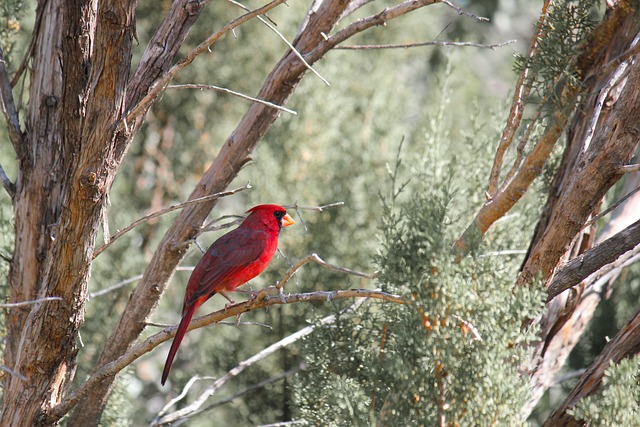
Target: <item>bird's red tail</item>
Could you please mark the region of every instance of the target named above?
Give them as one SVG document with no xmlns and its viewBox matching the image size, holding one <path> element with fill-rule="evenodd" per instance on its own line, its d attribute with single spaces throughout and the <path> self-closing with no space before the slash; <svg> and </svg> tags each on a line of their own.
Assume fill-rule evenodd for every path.
<svg viewBox="0 0 640 427">
<path fill-rule="evenodd" d="M 174 358 L 187 330 L 189 324 L 194 314 L 203 301 L 196 300 L 188 310 L 184 313 L 173 341 L 165 364 L 161 380 L 161 384 L 164 385 L 168 377 Z"/>
</svg>

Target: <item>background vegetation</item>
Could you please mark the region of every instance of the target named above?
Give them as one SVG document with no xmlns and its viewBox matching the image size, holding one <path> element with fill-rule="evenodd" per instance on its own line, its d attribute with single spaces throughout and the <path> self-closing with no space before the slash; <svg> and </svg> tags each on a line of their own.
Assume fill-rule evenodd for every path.
<svg viewBox="0 0 640 427">
<path fill-rule="evenodd" d="M 410 301 L 406 306 L 368 300 L 354 310 L 351 300 L 282 305 L 244 314 L 240 324 L 218 324 L 189 332 L 182 346 L 167 387 L 160 387 L 159 378 L 169 345 L 160 346 L 121 373 L 100 423 L 105 426 L 146 425 L 195 376 L 208 377 L 192 386 L 177 408 L 186 406 L 216 379 L 264 348 L 331 314 L 337 320 L 253 365 L 223 387 L 187 423 L 191 426 L 227 425 L 250 426 L 300 420 L 317 425 L 446 425 L 519 425 L 522 407 L 529 397 L 528 380 L 518 372 L 526 361 L 526 345 L 536 340 L 537 326 L 521 327 L 541 315 L 545 298 L 541 283 L 513 288 L 563 150 L 557 147 L 542 174 L 519 205 L 497 224 L 461 263 L 454 262 L 450 249 L 485 201 L 486 184 L 518 74 L 514 70 L 515 54 L 525 55 L 541 6 L 528 1 L 483 1 L 461 4 L 471 16 L 461 15 L 447 5 L 420 10 L 353 38 L 347 44 L 399 44 L 431 40 L 462 41 L 488 45 L 517 40 L 499 48 L 436 46 L 374 50 L 335 50 L 313 66 L 332 86 L 327 86 L 309 72 L 287 104 L 297 115 L 281 114 L 230 188 L 250 182 L 253 189 L 221 200 L 209 218 L 241 213 L 251 206 L 263 202 L 309 205 L 344 202 L 337 208 L 296 212 L 296 225 L 283 231 L 279 245 L 287 259 L 277 256 L 265 273 L 251 283 L 253 290 L 275 284 L 291 263 L 314 252 L 331 264 L 378 275 L 371 281 L 308 263 L 287 286 L 285 291 L 295 293 L 356 288 L 381 289 Z M 247 108 L 247 101 L 216 91 L 168 89 L 147 114 L 147 121 L 133 141 L 110 193 L 109 223 L 112 232 L 149 213 L 185 200 Z M 87 380 L 132 291 L 176 214 L 168 214 L 132 230 L 93 261 L 74 387 Z M 172 84 L 213 84 L 254 96 L 286 47 L 269 29 L 254 19 L 226 36 L 182 72 Z M 636 311 L 640 297 L 640 277 L 637 265 L 625 271 L 607 301 L 601 305 L 591 327 L 571 355 L 563 374 L 586 368 L 600 352 L 605 343 Z M 3 8 L 3 47 L 11 71 L 25 54 L 33 27 L 34 3 L 8 2 Z M 180 57 L 239 13 L 237 7 L 226 2 L 209 2 L 183 45 Z M 607 377 L 613 387 L 602 420 L 617 410 L 623 425 L 632 425 L 638 418 L 625 417 L 619 403 L 628 400 L 639 373 L 637 357 Z M 137 8 L 134 65 L 172 2 L 141 2 Z M 189 270 L 177 271 L 150 322 L 177 324 Z M 292 41 L 309 3 L 292 1 L 268 14 L 280 32 Z M 551 387 L 528 421 L 540 426 L 578 380 L 571 375 Z M 2 191 L 0 255 L 9 259 L 13 247 L 11 199 Z M 1 143 L 0 162 L 12 180 L 17 176 L 11 144 Z M 576 418 L 595 420 L 592 399 L 575 409 Z M 193 244 L 180 266 L 194 266 L 202 252 Z M 372 2 L 356 12 L 358 18 L 380 11 L 386 4 Z M 197 241 L 204 249 L 224 231 L 201 234 Z M 200 313 L 215 311 L 226 303 L 214 297 Z M 26 87 L 13 88 L 18 103 L 26 101 Z M 0 265 L 6 295 L 8 262 Z M 151 324 L 141 339 L 161 330 Z M 589 8 L 595 23 L 604 11 Z M 8 141 L 5 128 L 1 128 L 0 140 Z M 607 204 L 620 198 L 612 192 Z"/>
</svg>

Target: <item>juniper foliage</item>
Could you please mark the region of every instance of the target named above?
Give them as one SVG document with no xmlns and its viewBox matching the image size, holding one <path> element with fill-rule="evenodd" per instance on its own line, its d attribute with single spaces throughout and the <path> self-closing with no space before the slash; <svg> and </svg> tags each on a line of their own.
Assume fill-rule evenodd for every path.
<svg viewBox="0 0 640 427">
<path fill-rule="evenodd" d="M 402 295 L 407 305 L 368 302 L 362 310 L 340 312 L 335 323 L 321 328 L 304 342 L 308 370 L 298 377 L 295 387 L 298 416 L 313 425 L 365 425 L 380 422 L 384 425 L 441 425 L 443 421 L 452 425 L 524 425 L 518 413 L 528 394 L 527 380 L 519 375 L 518 368 L 525 355 L 524 346 L 534 338 L 534 331 L 522 327 L 526 320 L 536 317 L 542 310 L 542 291 L 538 286 L 514 288 L 514 263 L 495 256 L 487 256 L 488 246 L 476 248 L 475 256 L 456 261 L 450 250 L 461 221 L 465 216 L 460 198 L 468 191 L 457 187 L 455 176 L 464 176 L 462 164 L 448 160 L 445 168 L 431 167 L 414 171 L 415 185 L 406 200 L 386 198 L 380 227 L 381 249 L 375 259 L 380 274 L 376 283 L 385 291 Z"/>
</svg>

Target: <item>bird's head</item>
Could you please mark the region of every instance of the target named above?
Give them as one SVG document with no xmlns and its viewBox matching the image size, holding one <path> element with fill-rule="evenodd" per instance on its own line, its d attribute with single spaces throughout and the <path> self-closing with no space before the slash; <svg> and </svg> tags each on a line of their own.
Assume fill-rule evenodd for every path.
<svg viewBox="0 0 640 427">
<path fill-rule="evenodd" d="M 266 225 L 271 229 L 279 231 L 284 227 L 289 226 L 294 224 L 294 221 L 284 208 L 278 205 L 271 204 L 257 205 L 246 212 L 250 214 L 247 219 L 251 218 Z"/>
</svg>

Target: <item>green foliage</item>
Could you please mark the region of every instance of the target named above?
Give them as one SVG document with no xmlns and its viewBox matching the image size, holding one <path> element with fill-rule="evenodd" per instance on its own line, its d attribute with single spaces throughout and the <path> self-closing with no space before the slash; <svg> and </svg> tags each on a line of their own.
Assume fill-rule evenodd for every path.
<svg viewBox="0 0 640 427">
<path fill-rule="evenodd" d="M 20 29 L 20 18 L 24 15 L 25 5 L 23 0 L 4 0 L 0 5 L 0 48 L 7 54 L 11 52 L 12 48 L 12 40 L 15 35 Z"/>
<path fill-rule="evenodd" d="M 516 55 L 515 69 L 519 73 L 527 67 L 530 72 L 526 84 L 531 86 L 533 95 L 542 100 L 543 108 L 549 108 L 556 109 L 560 107 L 564 109 L 573 107 L 564 105 L 564 101 L 559 98 L 564 85 L 578 86 L 582 85 L 575 58 L 585 46 L 585 40 L 589 40 L 590 32 L 594 26 L 598 3 L 591 0 L 564 0 L 551 3 L 546 18 L 542 24 L 541 35 L 538 39 L 539 51 L 530 59 L 520 54 Z"/>
<path fill-rule="evenodd" d="M 581 400 L 574 408 L 568 411 L 575 419 L 586 422 L 588 426 L 597 427 L 622 426 L 633 427 L 640 426 L 640 355 L 624 360 L 617 364 L 612 363 L 605 372 L 602 383 L 601 392 L 594 396 L 590 396 Z"/>
<path fill-rule="evenodd" d="M 536 287 L 513 288 L 515 263 L 491 256 L 468 257 L 457 263 L 449 250 L 460 223 L 465 223 L 462 200 L 471 188 L 456 188 L 453 177 L 463 175 L 461 163 L 440 159 L 440 163 L 416 168 L 413 177 L 417 183 L 407 190 L 403 201 L 391 199 L 385 202 L 381 222 L 381 249 L 375 260 L 380 272 L 378 282 L 383 291 L 401 294 L 408 305 L 368 302 L 364 310 L 339 315 L 336 323 L 322 328 L 304 342 L 309 370 L 298 378 L 295 388 L 299 417 L 315 425 L 367 425 L 378 419 L 386 425 L 436 425 L 443 419 L 455 425 L 521 425 L 519 411 L 527 396 L 527 381 L 518 375 L 518 366 L 526 358 L 522 346 L 534 339 L 533 331 L 522 330 L 523 321 L 536 317 L 542 310 L 542 291 Z"/>
</svg>

